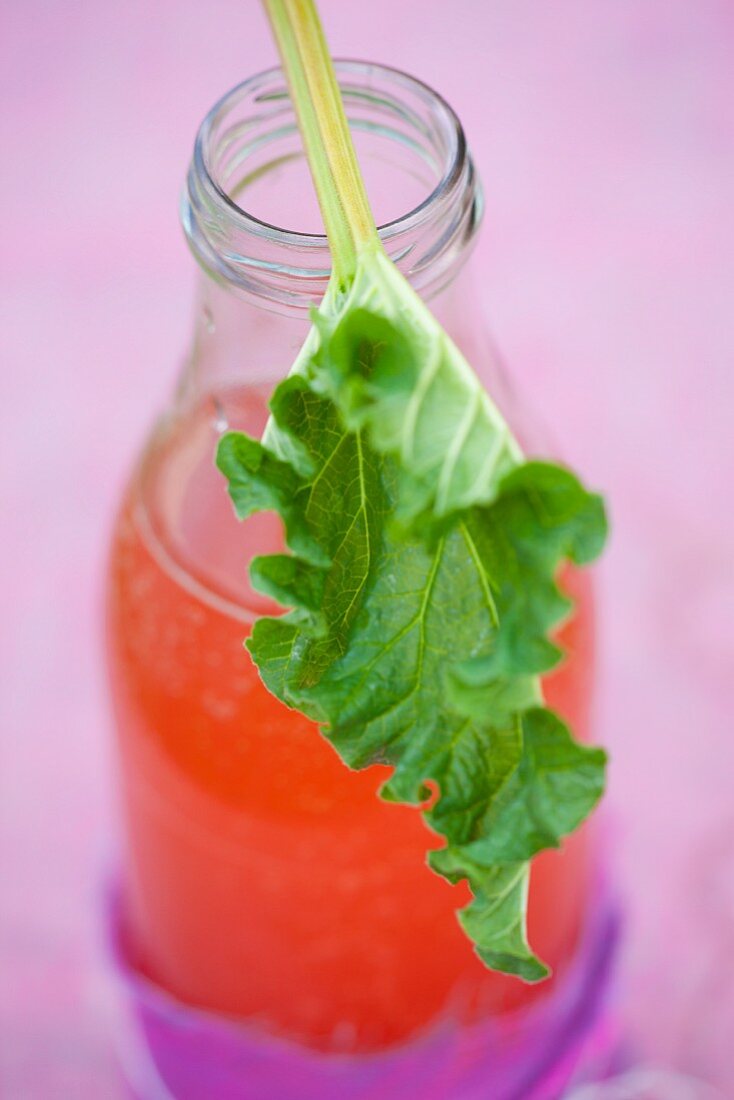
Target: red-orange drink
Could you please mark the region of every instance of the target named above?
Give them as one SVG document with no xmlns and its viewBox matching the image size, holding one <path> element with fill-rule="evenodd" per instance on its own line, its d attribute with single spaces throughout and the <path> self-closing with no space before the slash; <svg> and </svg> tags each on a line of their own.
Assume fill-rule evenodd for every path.
<svg viewBox="0 0 734 1100">
<path fill-rule="evenodd" d="M 184 1001 L 255 1021 L 265 1028 L 327 1050 L 374 1050 L 403 1039 L 445 1012 L 466 1020 L 498 1013 L 548 994 L 550 983 L 535 987 L 486 971 L 457 923 L 455 912 L 469 897 L 463 886 L 452 887 L 425 866 L 425 849 L 438 843 L 414 809 L 382 802 L 376 795 L 387 769 L 350 773 L 312 724 L 268 694 L 242 644 L 255 616 L 269 606 L 246 586 L 247 559 L 277 546 L 280 532 L 268 516 L 237 524 L 212 459 L 217 435 L 225 425 L 259 434 L 266 418 L 263 392 L 245 389 L 222 393 L 159 430 L 126 496 L 113 542 L 108 620 L 109 658 L 120 749 L 127 841 L 124 898 L 136 962 L 143 971 Z M 587 892 L 586 842 L 583 832 L 535 861 L 531 880 L 529 936 L 538 953 L 561 975 L 576 945 Z M 583 739 L 587 734 L 592 638 L 588 584 L 583 575 L 567 573 L 565 583 L 579 598 L 577 612 L 560 633 L 569 660 L 544 683 L 547 700 Z"/>
</svg>

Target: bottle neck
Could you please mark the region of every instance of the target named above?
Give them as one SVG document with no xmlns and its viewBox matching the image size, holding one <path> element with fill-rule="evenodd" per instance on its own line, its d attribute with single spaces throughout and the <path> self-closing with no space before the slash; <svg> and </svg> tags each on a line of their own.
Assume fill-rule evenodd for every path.
<svg viewBox="0 0 734 1100">
<path fill-rule="evenodd" d="M 182 221 L 190 247 L 202 271 L 198 285 L 193 346 L 180 390 L 182 396 L 195 398 L 209 389 L 241 383 L 267 382 L 284 376 L 309 328 L 309 309 L 322 298 L 330 273 L 330 258 L 285 81 L 279 69 L 273 69 L 240 84 L 214 106 L 199 130 L 182 200 Z M 482 195 L 460 122 L 449 106 L 426 85 L 391 68 L 344 60 L 336 65 L 348 115 L 385 250 L 438 315 L 451 314 L 452 304 L 469 292 L 469 280 L 463 270 L 482 217 Z M 457 326 L 441 316 L 450 331 Z"/>
<path fill-rule="evenodd" d="M 270 386 L 285 377 L 311 326 L 310 316 L 304 309 L 284 315 L 264 308 L 258 303 L 234 293 L 230 288 L 201 271 L 196 282 L 192 339 L 178 389 L 179 400 L 187 404 L 212 391 L 228 389 L 242 384 Z M 434 315 L 471 361 L 477 361 L 475 345 L 485 337 L 472 260 L 465 262 L 455 271 L 451 280 L 436 288 L 431 296 L 423 295 L 429 301 Z"/>
</svg>

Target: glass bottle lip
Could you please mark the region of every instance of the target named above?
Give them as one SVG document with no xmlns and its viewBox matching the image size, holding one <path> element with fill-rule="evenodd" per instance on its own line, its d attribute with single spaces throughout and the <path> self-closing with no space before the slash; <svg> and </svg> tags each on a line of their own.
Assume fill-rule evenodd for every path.
<svg viewBox="0 0 734 1100">
<path fill-rule="evenodd" d="M 238 124 L 225 125 L 242 105 L 256 109 L 274 100 L 287 101 L 286 85 L 280 67 L 272 67 L 236 85 L 216 102 L 199 127 L 181 204 L 182 223 L 194 256 L 209 275 L 241 292 L 286 307 L 308 307 L 325 289 L 330 271 L 328 242 L 325 234 L 292 230 L 270 223 L 238 204 L 224 187 L 216 160 L 225 148 L 229 153 L 244 132 L 255 130 L 258 118 L 251 117 Z M 335 65 L 349 114 L 356 96 L 388 107 L 422 140 L 430 143 L 438 178 L 428 194 L 409 210 L 377 227 L 386 250 L 418 290 L 431 296 L 450 280 L 467 255 L 484 211 L 482 193 L 460 120 L 448 103 L 424 82 L 391 66 L 355 60 L 336 60 Z M 291 129 L 296 132 L 295 117 L 291 110 Z"/>
</svg>

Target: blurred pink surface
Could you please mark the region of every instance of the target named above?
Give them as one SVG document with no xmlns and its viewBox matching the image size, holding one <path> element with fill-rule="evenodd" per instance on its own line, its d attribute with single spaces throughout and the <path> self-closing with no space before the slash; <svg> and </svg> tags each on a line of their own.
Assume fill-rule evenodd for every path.
<svg viewBox="0 0 734 1100">
<path fill-rule="evenodd" d="M 645 1061 L 678 1067 L 734 1093 L 734 811 L 730 794 L 734 761 L 734 541 L 732 412 L 734 408 L 734 206 L 734 8 L 728 0 L 557 0 L 465 0 L 361 5 L 322 0 L 334 52 L 389 62 L 425 78 L 451 101 L 464 121 L 486 189 L 487 215 L 480 253 L 484 300 L 492 328 L 517 378 L 543 412 L 571 460 L 610 495 L 615 537 L 601 576 L 603 668 L 598 731 L 613 747 L 612 815 L 617 867 L 630 915 L 625 961 L 625 1014 Z M 232 1 L 27 2 L 3 5 L 2 238 L 2 451 L 3 494 L 2 885 L 0 1093 L 7 1098 L 120 1098 L 110 1038 L 112 997 L 99 946 L 99 890 L 114 849 L 109 727 L 100 657 L 100 591 L 106 538 L 120 486 L 148 421 L 165 398 L 186 340 L 192 268 L 177 222 L 177 202 L 196 126 L 215 98 L 241 78 L 274 62 L 274 52 L 258 5 Z"/>
</svg>

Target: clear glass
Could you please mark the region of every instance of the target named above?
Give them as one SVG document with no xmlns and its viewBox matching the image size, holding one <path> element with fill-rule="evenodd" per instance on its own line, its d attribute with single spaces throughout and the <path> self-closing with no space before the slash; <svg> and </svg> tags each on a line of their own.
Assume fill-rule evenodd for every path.
<svg viewBox="0 0 734 1100">
<path fill-rule="evenodd" d="M 200 128 L 182 202 L 182 222 L 200 268 L 192 345 L 171 405 L 159 419 L 131 478 L 113 536 L 108 589 L 108 661 L 119 751 L 125 844 L 120 895 L 115 911 L 117 953 L 139 997 L 208 1010 L 209 1028 L 221 1017 L 236 1021 L 257 1051 L 274 1036 L 299 1050 L 374 1058 L 430 1033 L 443 1020 L 470 1031 L 481 1023 L 528 1032 L 536 1050 L 543 1046 L 534 1019 L 550 1020 L 584 967 L 579 962 L 595 900 L 587 833 L 537 860 L 531 885 L 530 932 L 538 951 L 554 965 L 555 977 L 537 988 L 487 972 L 458 928 L 454 913 L 467 897 L 426 869 L 425 848 L 435 843 L 415 811 L 382 803 L 375 797 L 385 769 L 349 773 L 312 725 L 267 695 L 241 643 L 252 623 L 270 605 L 247 584 L 247 560 L 282 545 L 280 526 L 272 516 L 237 523 L 212 460 L 218 437 L 228 427 L 261 432 L 272 386 L 286 374 L 309 326 L 308 309 L 326 289 L 329 260 L 291 106 L 278 69 L 243 82 L 214 107 Z M 482 215 L 482 196 L 459 121 L 444 101 L 426 86 L 395 70 L 365 63 L 339 62 L 338 73 L 384 245 L 473 364 L 529 450 L 545 450 L 511 393 L 484 331 L 468 259 Z M 579 599 L 577 612 L 561 633 L 569 658 L 546 683 L 547 698 L 587 738 L 592 685 L 593 619 L 587 578 L 568 572 L 563 582 Z M 272 1077 L 257 1095 L 292 1095 Z M 431 1093 L 452 1098 L 464 1095 L 453 1077 L 452 1091 Z"/>
</svg>

